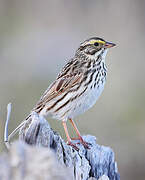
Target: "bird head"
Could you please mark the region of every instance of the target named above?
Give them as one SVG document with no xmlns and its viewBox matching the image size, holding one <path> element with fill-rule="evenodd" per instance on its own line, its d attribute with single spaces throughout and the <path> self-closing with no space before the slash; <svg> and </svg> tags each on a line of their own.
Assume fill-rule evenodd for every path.
<svg viewBox="0 0 145 180">
<path fill-rule="evenodd" d="M 88 55 L 95 56 L 93 55 L 97 56 L 103 53 L 103 52 L 107 52 L 107 48 L 108 49 L 115 46 L 115 44 L 111 42 L 108 42 L 101 38 L 95 37 L 88 39 L 84 41 L 84 42 L 80 44 L 79 50 L 84 53 Z"/>
</svg>

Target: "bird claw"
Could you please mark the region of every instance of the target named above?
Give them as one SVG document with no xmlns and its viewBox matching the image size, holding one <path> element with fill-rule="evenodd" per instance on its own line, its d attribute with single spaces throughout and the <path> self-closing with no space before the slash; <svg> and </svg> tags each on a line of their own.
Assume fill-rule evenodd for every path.
<svg viewBox="0 0 145 180">
<path fill-rule="evenodd" d="M 75 144 L 70 141 L 71 142 L 67 142 L 67 144 L 71 146 L 77 151 L 79 151 L 79 149 Z"/>
<path fill-rule="evenodd" d="M 83 148 L 90 149 L 89 145 L 91 145 L 91 144 L 83 140 L 83 138 L 81 136 L 77 138 L 70 138 L 73 140 L 77 140 L 81 141 L 76 144 L 81 144 L 85 147 Z"/>
<path fill-rule="evenodd" d="M 90 149 L 89 145 L 91 144 L 83 140 L 80 141 L 80 143 L 85 147 L 83 148 Z"/>
</svg>

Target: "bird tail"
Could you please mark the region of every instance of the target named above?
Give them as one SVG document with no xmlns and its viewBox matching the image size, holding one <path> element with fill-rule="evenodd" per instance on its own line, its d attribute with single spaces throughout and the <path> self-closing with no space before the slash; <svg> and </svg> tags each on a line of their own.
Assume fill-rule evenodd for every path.
<svg viewBox="0 0 145 180">
<path fill-rule="evenodd" d="M 9 143 L 12 138 L 13 137 L 18 133 L 21 128 L 22 126 L 23 128 L 23 126 L 26 122 L 31 116 L 33 114 L 30 113 L 20 124 L 16 127 L 8 137 L 8 141 Z"/>
<path fill-rule="evenodd" d="M 10 140 L 13 139 L 11 138 L 15 136 L 24 125 L 27 121 L 29 118 L 30 120 L 31 115 L 32 117 L 33 112 L 36 112 L 37 114 L 41 114 L 40 113 L 44 106 L 41 100 L 40 102 L 38 102 L 36 106 L 34 107 L 36 108 L 33 108 L 30 114 L 16 127 L 8 137 L 8 133 L 6 131 L 6 137 L 4 138 L 5 144 L 6 142 L 10 142 Z M 8 121 L 6 124 L 8 125 Z"/>
</svg>

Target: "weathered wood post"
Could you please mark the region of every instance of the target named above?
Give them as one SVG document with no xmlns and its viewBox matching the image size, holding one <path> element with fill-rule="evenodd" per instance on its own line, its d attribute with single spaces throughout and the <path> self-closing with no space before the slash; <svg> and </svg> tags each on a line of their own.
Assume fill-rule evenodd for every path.
<svg viewBox="0 0 145 180">
<path fill-rule="evenodd" d="M 74 150 L 73 148 L 67 145 L 57 132 L 53 131 L 46 120 L 42 117 L 35 113 L 33 113 L 32 117 L 24 125 L 21 129 L 19 135 L 19 142 L 13 144 L 12 147 L 10 145 L 10 153 L 4 157 L 0 157 L 0 179 L 11 179 L 11 172 L 13 175 L 13 179 L 44 179 L 59 180 L 64 179 L 71 180 L 69 179 L 80 180 L 115 180 L 120 180 L 120 178 L 117 167 L 117 164 L 115 160 L 114 153 L 111 148 L 103 146 L 96 144 L 96 137 L 89 135 L 83 136 L 83 139 L 89 143 L 90 143 L 90 149 L 86 149 L 80 144 L 78 144 L 79 151 Z"/>
</svg>

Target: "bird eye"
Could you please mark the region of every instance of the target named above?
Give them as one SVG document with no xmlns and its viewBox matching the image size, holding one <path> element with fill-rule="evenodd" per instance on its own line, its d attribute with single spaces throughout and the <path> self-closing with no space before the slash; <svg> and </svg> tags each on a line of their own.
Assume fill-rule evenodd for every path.
<svg viewBox="0 0 145 180">
<path fill-rule="evenodd" d="M 95 42 L 94 45 L 97 46 L 100 44 L 97 42 Z"/>
</svg>

